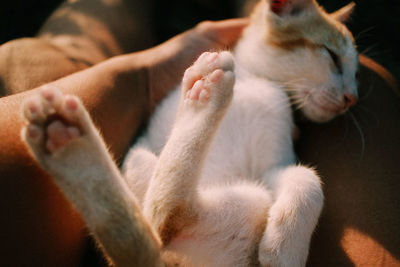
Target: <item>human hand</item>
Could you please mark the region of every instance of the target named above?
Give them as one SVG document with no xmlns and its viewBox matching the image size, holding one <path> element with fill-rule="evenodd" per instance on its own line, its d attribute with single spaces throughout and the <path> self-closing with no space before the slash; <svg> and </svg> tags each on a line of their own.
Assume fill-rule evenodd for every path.
<svg viewBox="0 0 400 267">
<path fill-rule="evenodd" d="M 192 29 L 174 37 L 166 42 L 155 47 L 141 52 L 143 60 L 147 62 L 148 82 L 148 89 L 150 93 L 150 105 L 153 107 L 172 89 L 179 83 L 184 71 L 202 52 L 210 50 L 219 50 L 228 49 L 234 45 L 241 35 L 243 30 L 248 24 L 249 20 L 246 18 L 239 18 L 213 22 L 209 21 L 202 22 Z"/>
</svg>

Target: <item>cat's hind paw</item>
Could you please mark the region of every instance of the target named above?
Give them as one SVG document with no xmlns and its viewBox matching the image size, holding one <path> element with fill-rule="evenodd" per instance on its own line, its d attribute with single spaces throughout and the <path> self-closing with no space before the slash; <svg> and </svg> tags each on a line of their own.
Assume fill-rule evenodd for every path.
<svg viewBox="0 0 400 267">
<path fill-rule="evenodd" d="M 301 253 L 295 250 L 290 250 L 284 247 L 275 247 L 273 245 L 261 246 L 259 249 L 259 253 L 258 258 L 261 266 L 266 267 L 301 267 L 305 266 L 305 259 L 307 258 L 302 257 Z"/>
<path fill-rule="evenodd" d="M 293 211 L 288 208 L 282 212 L 279 212 L 279 209 L 272 207 L 270 213 L 266 230 L 259 245 L 258 257 L 261 264 L 261 266 L 272 267 L 303 267 L 306 263 L 308 252 L 308 244 L 307 239 L 304 238 L 302 232 L 295 234 L 290 232 L 294 226 L 293 221 L 297 221 L 293 216 Z M 284 223 L 290 221 L 293 223 Z"/>
<path fill-rule="evenodd" d="M 27 123 L 23 128 L 22 133 L 22 137 L 27 143 L 36 156 L 40 156 L 44 154 L 52 154 L 66 146 L 73 140 L 81 136 L 84 132 L 85 112 L 83 105 L 76 96 L 68 95 L 64 95 L 55 87 L 45 86 L 39 89 L 39 92 L 28 98 L 22 103 L 22 116 L 26 119 Z"/>
</svg>

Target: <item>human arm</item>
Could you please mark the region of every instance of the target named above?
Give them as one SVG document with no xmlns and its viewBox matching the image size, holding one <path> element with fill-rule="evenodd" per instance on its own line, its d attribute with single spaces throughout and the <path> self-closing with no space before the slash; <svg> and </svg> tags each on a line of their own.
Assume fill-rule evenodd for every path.
<svg viewBox="0 0 400 267">
<path fill-rule="evenodd" d="M 95 121 L 112 153 L 118 158 L 122 156 L 141 123 L 148 117 L 150 108 L 164 96 L 170 88 L 174 86 L 180 79 L 184 69 L 204 50 L 225 48 L 234 42 L 247 22 L 243 20 L 233 20 L 221 22 L 201 24 L 196 28 L 178 36 L 155 48 L 121 56 L 116 56 L 84 70 L 52 82 L 65 93 L 71 93 L 79 96 Z M 4 211 L 4 219 L 1 223 L 2 229 L 9 229 L 2 233 L 1 249 L 12 263 L 18 262 L 45 265 L 69 266 L 80 260 L 84 239 L 83 222 L 62 196 L 51 180 L 33 161 L 19 137 L 23 121 L 20 115 L 20 104 L 37 89 L 20 93 L 0 98 L 0 174 L 0 190 L 1 204 L 0 209 Z M 150 83 L 157 78 L 157 83 Z"/>
</svg>

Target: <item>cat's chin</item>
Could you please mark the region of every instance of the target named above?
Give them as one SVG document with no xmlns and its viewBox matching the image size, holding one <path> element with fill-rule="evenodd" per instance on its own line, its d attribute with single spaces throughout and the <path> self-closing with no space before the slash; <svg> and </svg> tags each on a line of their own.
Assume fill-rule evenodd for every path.
<svg viewBox="0 0 400 267">
<path fill-rule="evenodd" d="M 318 123 L 325 123 L 346 112 L 348 108 L 347 108 L 340 104 L 327 102 L 323 103 L 316 102 L 311 96 L 308 100 L 308 104 L 301 108 L 301 111 L 306 118 L 311 121 Z"/>
<path fill-rule="evenodd" d="M 328 122 L 332 120 L 343 113 L 344 112 L 336 112 L 324 110 L 317 110 L 303 109 L 302 112 L 305 117 L 309 120 L 316 123 L 324 123 Z"/>
</svg>

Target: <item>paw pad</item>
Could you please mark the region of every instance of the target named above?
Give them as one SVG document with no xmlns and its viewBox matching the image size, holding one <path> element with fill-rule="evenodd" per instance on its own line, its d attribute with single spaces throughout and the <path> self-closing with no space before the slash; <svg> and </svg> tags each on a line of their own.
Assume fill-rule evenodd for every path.
<svg viewBox="0 0 400 267">
<path fill-rule="evenodd" d="M 38 90 L 39 92 L 26 100 L 22 105 L 23 111 L 23 115 L 28 122 L 28 124 L 25 128 L 25 139 L 33 146 L 41 146 L 39 149 L 52 153 L 71 142 L 75 138 L 81 136 L 81 131 L 78 125 L 80 120 L 79 116 L 83 114 L 79 112 L 81 104 L 77 97 L 68 95 L 63 95 L 57 88 L 51 87 L 44 87 Z"/>
<path fill-rule="evenodd" d="M 204 52 L 198 59 L 194 64 L 194 65 L 187 69 L 184 75 L 182 85 L 183 95 L 185 100 L 190 100 L 191 103 L 200 103 L 204 104 L 210 101 L 221 102 L 216 95 L 222 95 L 229 96 L 231 93 L 233 85 L 233 60 L 232 55 L 228 52 L 223 52 L 219 53 L 213 52 Z M 223 93 L 225 91 L 230 92 L 229 94 Z M 230 71 L 230 75 L 226 74 Z"/>
</svg>

